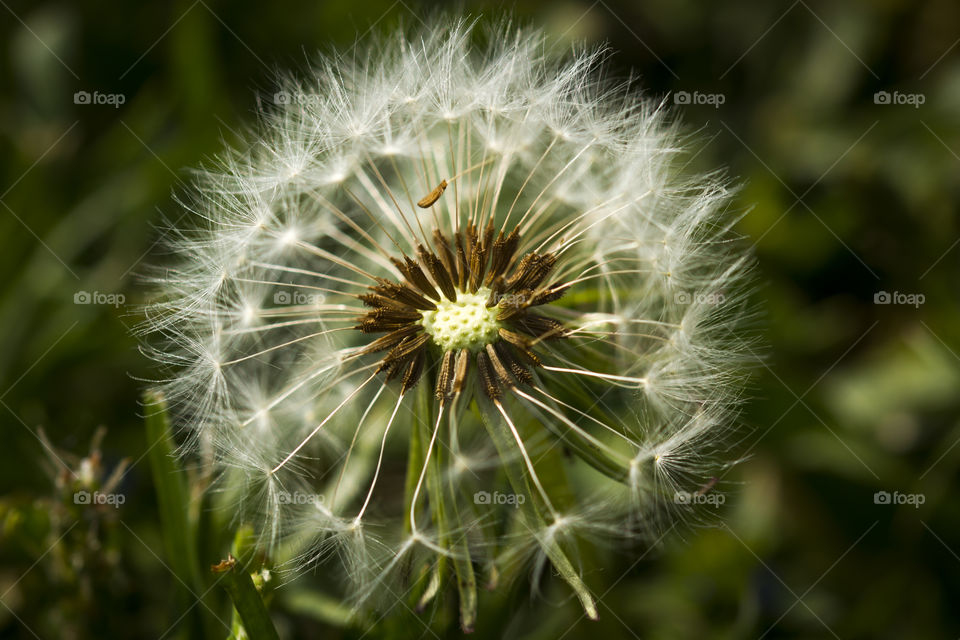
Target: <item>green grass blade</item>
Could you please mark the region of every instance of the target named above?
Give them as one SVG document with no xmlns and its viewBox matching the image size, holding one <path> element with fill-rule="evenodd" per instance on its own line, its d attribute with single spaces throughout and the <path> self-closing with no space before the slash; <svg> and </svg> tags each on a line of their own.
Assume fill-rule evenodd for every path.
<svg viewBox="0 0 960 640">
<path fill-rule="evenodd" d="M 173 453 L 173 442 L 165 400 L 160 393 L 149 391 L 144 394 L 148 455 L 160 510 L 160 517 L 167 558 L 174 572 L 184 583 L 196 587 L 200 584 L 193 527 L 188 514 L 190 500 L 184 474 Z"/>
<path fill-rule="evenodd" d="M 279 636 L 270 618 L 260 594 L 257 590 L 249 573 L 231 554 L 228 559 L 213 567 L 213 572 L 225 574 L 221 583 L 227 592 L 243 624 L 243 628 L 250 640 L 279 640 Z"/>
<path fill-rule="evenodd" d="M 185 475 L 174 454 L 174 443 L 165 398 L 158 391 L 148 391 L 144 393 L 145 427 L 147 439 L 147 453 L 157 497 L 162 534 L 165 548 L 166 562 L 175 576 L 180 599 L 191 605 L 199 598 L 202 606 L 191 607 L 190 620 L 192 637 L 207 638 L 218 629 L 214 613 L 215 609 L 210 597 L 201 597 L 208 589 L 200 571 L 197 554 L 196 523 L 190 518 L 190 495 Z"/>
</svg>

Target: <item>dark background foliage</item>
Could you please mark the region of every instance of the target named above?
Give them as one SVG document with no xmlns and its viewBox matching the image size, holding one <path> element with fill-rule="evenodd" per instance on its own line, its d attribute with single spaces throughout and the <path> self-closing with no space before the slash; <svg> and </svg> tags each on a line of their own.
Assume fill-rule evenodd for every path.
<svg viewBox="0 0 960 640">
<path fill-rule="evenodd" d="M 946 638 L 960 635 L 960 503 L 954 494 L 960 462 L 960 271 L 960 179 L 960 6 L 952 0 L 819 1 L 567 0 L 517 3 L 467 2 L 465 9 L 484 15 L 512 14 L 544 27 L 560 41 L 609 42 L 613 74 L 634 78 L 652 98 L 666 100 L 697 136 L 696 166 L 726 168 L 743 183 L 736 205 L 747 212 L 738 228 L 756 250 L 767 350 L 744 414 L 743 463 L 721 481 L 730 494 L 718 525 L 670 529 L 655 548 L 616 551 L 587 580 L 601 599 L 600 622 L 589 623 L 561 588 L 530 600 L 525 583 L 513 587 L 512 607 L 481 604 L 480 637 L 724 637 Z M 161 213 L 178 216 L 170 191 L 255 117 L 259 98 L 271 95 L 276 70 L 302 68 L 314 50 L 348 46 L 363 34 L 402 22 L 413 27 L 431 11 L 412 0 L 259 3 L 188 0 L 169 3 L 1 0 L 0 10 L 0 476 L 0 638 L 188 637 L 192 620 L 208 606 L 180 597 L 161 534 L 138 398 L 150 368 L 131 337 L 132 307 L 146 295 L 135 276 L 156 255 Z M 272 609 L 283 634 L 360 637 L 366 629 L 335 629 L 329 616 L 277 594 Z M 104 478 L 126 457 L 129 469 L 118 482 L 124 505 L 96 509 L 74 504 L 71 473 Z M 413 637 L 460 634 L 408 618 L 401 628 Z M 123 105 L 76 104 L 77 91 L 123 95 Z M 208 605 L 227 621 L 222 591 L 214 587 Z M 92 437 L 99 426 L 107 427 L 99 456 L 89 457 Z M 108 304 L 85 304 L 81 292 L 98 293 Z M 891 293 L 893 304 L 876 304 L 881 291 Z"/>
</svg>

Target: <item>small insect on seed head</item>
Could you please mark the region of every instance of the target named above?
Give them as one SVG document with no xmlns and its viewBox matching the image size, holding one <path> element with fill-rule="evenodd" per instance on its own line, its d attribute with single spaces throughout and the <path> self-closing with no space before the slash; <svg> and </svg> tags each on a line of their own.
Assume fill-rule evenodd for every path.
<svg viewBox="0 0 960 640">
<path fill-rule="evenodd" d="M 425 209 L 431 207 L 441 197 L 448 185 L 447 180 L 442 180 L 432 191 L 417 202 L 418 207 Z"/>
</svg>

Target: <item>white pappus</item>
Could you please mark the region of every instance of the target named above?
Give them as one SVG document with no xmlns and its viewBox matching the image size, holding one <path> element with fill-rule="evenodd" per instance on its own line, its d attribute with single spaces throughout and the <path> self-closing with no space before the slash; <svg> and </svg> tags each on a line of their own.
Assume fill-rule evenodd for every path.
<svg viewBox="0 0 960 640">
<path fill-rule="evenodd" d="M 183 205 L 193 214 L 171 232 L 172 263 L 154 274 L 158 297 L 146 310 L 147 351 L 169 371 L 160 384 L 185 435 L 184 451 L 207 464 L 242 521 L 254 523 L 274 561 L 300 565 L 340 558 L 357 602 L 374 603 L 410 589 L 424 607 L 454 575 L 464 630 L 477 623 L 477 583 L 492 586 L 528 567 L 554 566 L 592 618 L 598 613 L 575 552 L 576 540 L 642 536 L 672 517 L 705 509 L 690 498 L 724 468 L 725 438 L 741 400 L 751 343 L 746 332 L 749 254 L 734 240 L 727 187 L 717 175 L 689 175 L 678 129 L 659 105 L 601 79 L 600 51 L 555 55 L 540 32 L 501 25 L 482 31 L 466 21 L 388 36 L 320 60 L 305 78 L 285 80 L 243 149 L 228 151 L 200 173 Z M 400 581 L 406 589 L 380 589 Z"/>
</svg>

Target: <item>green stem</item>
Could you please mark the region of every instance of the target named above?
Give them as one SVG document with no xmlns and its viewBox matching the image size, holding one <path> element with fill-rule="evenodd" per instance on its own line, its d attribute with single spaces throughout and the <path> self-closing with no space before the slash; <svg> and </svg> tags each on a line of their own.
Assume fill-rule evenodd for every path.
<svg viewBox="0 0 960 640">
<path fill-rule="evenodd" d="M 227 559 L 212 568 L 215 573 L 221 573 L 225 574 L 222 584 L 230 597 L 236 611 L 242 621 L 244 629 L 250 640 L 280 640 L 277 632 L 273 625 L 260 594 L 257 590 L 250 575 L 231 554 Z"/>
</svg>

